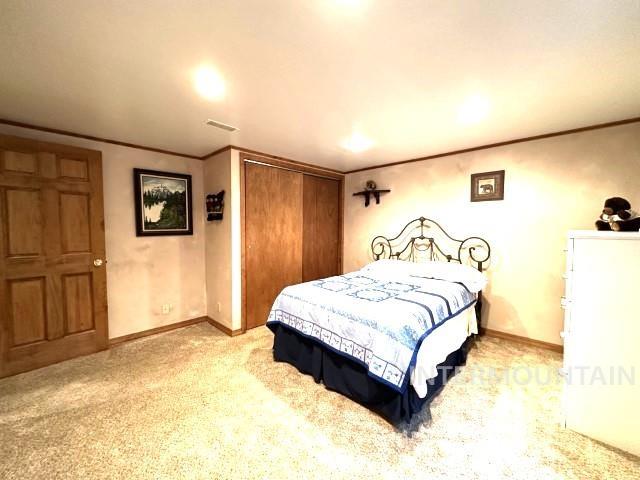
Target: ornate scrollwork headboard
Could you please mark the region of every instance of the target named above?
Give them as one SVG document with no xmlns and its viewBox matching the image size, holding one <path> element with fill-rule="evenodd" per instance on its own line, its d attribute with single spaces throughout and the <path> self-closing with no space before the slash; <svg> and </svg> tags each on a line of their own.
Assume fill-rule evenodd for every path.
<svg viewBox="0 0 640 480">
<path fill-rule="evenodd" d="M 390 238 L 380 235 L 375 237 L 371 244 L 371 250 L 375 260 L 386 258 L 413 261 L 428 260 L 432 261 L 439 260 L 462 263 L 468 261 L 475 262 L 477 269 L 483 272 L 484 264 L 490 259 L 491 249 L 487 241 L 479 237 L 474 236 L 461 240 L 456 239 L 449 235 L 436 221 L 424 217 L 420 217 L 408 222 L 397 236 Z"/>
</svg>

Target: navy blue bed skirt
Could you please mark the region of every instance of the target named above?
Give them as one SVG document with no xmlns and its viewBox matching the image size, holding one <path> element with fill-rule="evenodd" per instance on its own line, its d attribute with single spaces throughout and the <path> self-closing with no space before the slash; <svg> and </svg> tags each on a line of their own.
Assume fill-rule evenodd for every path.
<svg viewBox="0 0 640 480">
<path fill-rule="evenodd" d="M 438 367 L 438 376 L 430 381 L 427 395 L 424 399 L 418 396 L 411 385 L 404 392 L 400 393 L 368 376 L 366 368 L 359 364 L 323 347 L 319 342 L 299 335 L 293 330 L 281 324 L 269 324 L 268 327 L 275 333 L 273 350 L 274 360 L 288 363 L 294 366 L 302 373 L 311 375 L 317 383 L 323 382 L 327 389 L 340 393 L 377 413 L 393 424 L 409 423 L 413 415 L 421 411 L 443 388 L 446 380 L 454 376 L 456 368 L 465 364 L 468 352 L 473 342 L 473 337 L 469 337 L 459 349 L 451 353 Z"/>
</svg>

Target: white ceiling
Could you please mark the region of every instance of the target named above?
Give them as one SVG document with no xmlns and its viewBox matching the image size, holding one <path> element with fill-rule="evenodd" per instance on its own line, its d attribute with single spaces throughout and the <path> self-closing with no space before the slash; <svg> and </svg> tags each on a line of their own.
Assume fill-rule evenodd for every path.
<svg viewBox="0 0 640 480">
<path fill-rule="evenodd" d="M 173 0 L 1 0 L 0 5 L 0 118 L 8 119 L 198 155 L 230 144 L 345 170 L 632 117 L 640 115 L 640 1 L 574 1 L 284 0 L 177 1 Z M 195 68 L 205 63 L 215 67 L 226 80 L 226 97 L 220 101 L 206 101 L 194 91 L 192 77 Z M 490 102 L 489 116 L 475 125 L 460 125 L 457 112 L 468 97 L 478 95 Z M 356 155 L 339 146 L 355 129 L 374 140 L 375 146 Z M 208 117 L 241 128 L 230 134 L 203 124 Z"/>
</svg>

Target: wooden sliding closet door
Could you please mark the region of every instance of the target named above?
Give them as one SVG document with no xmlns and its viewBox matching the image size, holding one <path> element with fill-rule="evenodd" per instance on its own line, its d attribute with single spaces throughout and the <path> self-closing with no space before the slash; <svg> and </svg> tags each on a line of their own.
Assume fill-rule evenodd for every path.
<svg viewBox="0 0 640 480">
<path fill-rule="evenodd" d="M 100 152 L 0 135 L 0 377 L 18 373 L 107 348 L 107 309 L 105 268 L 103 262 L 105 251 L 101 158 Z"/>
<path fill-rule="evenodd" d="M 252 163 L 245 163 L 245 260 L 246 282 L 246 328 L 249 329 L 266 323 L 270 309 L 276 297 L 285 286 L 302 282 L 302 192 L 303 182 L 301 173 Z"/>
<path fill-rule="evenodd" d="M 340 252 L 339 242 L 340 236 L 340 182 L 336 180 L 309 175 L 304 175 L 304 213 L 303 236 L 303 282 L 333 276 L 339 274 Z"/>
</svg>

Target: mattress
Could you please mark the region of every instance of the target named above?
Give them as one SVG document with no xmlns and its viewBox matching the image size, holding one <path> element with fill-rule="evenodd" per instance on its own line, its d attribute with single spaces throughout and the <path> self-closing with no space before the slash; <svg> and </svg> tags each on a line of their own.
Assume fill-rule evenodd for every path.
<svg viewBox="0 0 640 480">
<path fill-rule="evenodd" d="M 286 287 L 277 297 L 271 310 L 267 324 L 271 329 L 276 324 L 284 325 L 302 336 L 314 339 L 328 349 L 364 366 L 370 377 L 402 394 L 411 383 L 418 395 L 424 397 L 428 390 L 428 379 L 437 375 L 436 366 L 461 345 L 470 334 L 475 332 L 474 306 L 477 297 L 463 283 L 412 275 L 389 275 L 389 272 L 357 271 L 348 274 Z"/>
</svg>

